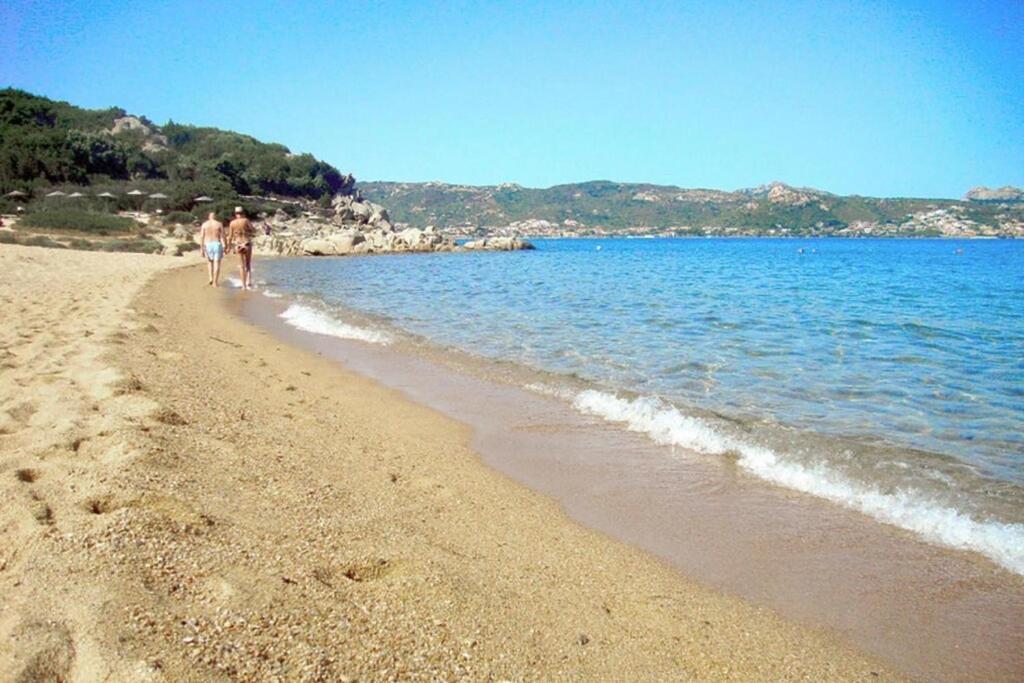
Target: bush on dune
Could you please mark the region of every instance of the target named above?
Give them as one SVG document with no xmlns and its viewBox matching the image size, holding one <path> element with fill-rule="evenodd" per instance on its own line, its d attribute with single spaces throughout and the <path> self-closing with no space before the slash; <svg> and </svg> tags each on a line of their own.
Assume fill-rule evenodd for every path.
<svg viewBox="0 0 1024 683">
<path fill-rule="evenodd" d="M 200 245 L 194 242 L 181 242 L 176 246 L 175 255 L 181 256 L 189 252 L 199 250 Z"/>
<path fill-rule="evenodd" d="M 129 232 L 139 227 L 137 222 L 129 218 L 108 214 L 98 213 L 72 209 L 51 209 L 28 214 L 20 220 L 19 227 L 51 230 L 81 232 L 99 235 L 115 234 Z"/>
<path fill-rule="evenodd" d="M 25 246 L 34 246 L 50 248 L 68 248 L 64 244 L 57 242 L 46 236 L 42 235 L 34 235 L 21 240 L 19 243 Z"/>
<path fill-rule="evenodd" d="M 163 245 L 155 240 L 147 238 L 135 238 L 137 239 L 112 240 L 102 243 L 99 247 L 100 250 L 110 252 L 121 252 L 144 253 L 159 253 L 163 251 Z"/>
<path fill-rule="evenodd" d="M 190 213 L 185 211 L 172 211 L 162 216 L 161 221 L 164 225 L 191 225 L 195 220 L 194 216 Z"/>
</svg>

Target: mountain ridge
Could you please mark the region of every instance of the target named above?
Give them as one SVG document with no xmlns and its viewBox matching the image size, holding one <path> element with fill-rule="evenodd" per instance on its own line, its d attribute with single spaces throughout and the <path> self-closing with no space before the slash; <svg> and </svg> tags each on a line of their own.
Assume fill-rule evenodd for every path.
<svg viewBox="0 0 1024 683">
<path fill-rule="evenodd" d="M 393 220 L 418 227 L 433 225 L 472 234 L 519 233 L 535 235 L 586 234 L 738 235 L 953 236 L 1024 237 L 1024 194 L 1016 188 L 973 188 L 964 199 L 845 196 L 814 188 L 793 186 L 776 180 L 756 187 L 731 190 L 597 180 L 532 189 L 513 183 L 477 186 L 438 182 L 410 183 L 379 181 L 357 183 L 357 189 L 373 201 L 388 205 Z"/>
</svg>

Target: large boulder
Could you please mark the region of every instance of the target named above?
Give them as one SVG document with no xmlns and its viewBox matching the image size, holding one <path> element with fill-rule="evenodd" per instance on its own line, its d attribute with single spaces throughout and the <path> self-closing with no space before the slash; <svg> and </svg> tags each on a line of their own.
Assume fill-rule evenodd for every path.
<svg viewBox="0 0 1024 683">
<path fill-rule="evenodd" d="M 370 204 L 366 202 L 353 202 L 349 207 L 349 209 L 354 218 L 355 222 L 359 224 L 368 224 L 373 214 L 373 210 Z"/>
<path fill-rule="evenodd" d="M 423 236 L 423 231 L 416 228 L 409 228 L 397 233 L 398 239 L 406 246 L 410 248 L 415 248 L 420 242 Z"/>
<path fill-rule="evenodd" d="M 325 255 L 337 255 L 337 245 L 332 241 L 327 239 L 315 238 L 308 238 L 300 241 L 301 253 L 304 255 L 312 255 L 316 256 Z"/>
<path fill-rule="evenodd" d="M 467 242 L 462 245 L 462 249 L 472 251 L 500 251 L 531 250 L 535 248 L 532 244 L 517 236 L 496 236 L 474 240 Z"/>
<path fill-rule="evenodd" d="M 332 200 L 332 207 L 333 213 L 332 220 L 335 224 L 344 225 L 351 224 L 374 227 L 390 227 L 390 218 L 386 209 L 382 206 L 373 203 L 356 196 L 348 195 L 336 195 Z"/>
<path fill-rule="evenodd" d="M 349 254 L 353 253 L 356 246 L 365 241 L 364 236 L 357 232 L 348 232 L 344 233 L 338 233 L 327 237 L 325 241 L 333 243 L 335 254 Z"/>
</svg>

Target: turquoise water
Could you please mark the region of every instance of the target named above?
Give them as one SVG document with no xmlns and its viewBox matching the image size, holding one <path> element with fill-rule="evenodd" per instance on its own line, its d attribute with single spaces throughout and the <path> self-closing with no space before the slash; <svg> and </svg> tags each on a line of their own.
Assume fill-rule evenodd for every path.
<svg viewBox="0 0 1024 683">
<path fill-rule="evenodd" d="M 405 335 L 544 373 L 524 383 L 532 390 L 561 396 L 579 410 L 649 436 L 652 440 L 736 460 L 747 471 L 775 483 L 824 497 L 947 544 L 975 549 L 1020 572 L 1024 566 L 1024 242 L 924 240 L 607 239 L 603 240 L 539 240 L 535 252 L 279 260 L 262 265 L 269 289 L 297 298 L 289 310 L 290 322 L 311 331 L 381 343 Z"/>
</svg>

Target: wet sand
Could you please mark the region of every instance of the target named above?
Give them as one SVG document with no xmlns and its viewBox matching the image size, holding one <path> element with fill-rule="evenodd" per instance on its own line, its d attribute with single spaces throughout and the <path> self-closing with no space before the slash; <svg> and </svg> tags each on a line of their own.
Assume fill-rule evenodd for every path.
<svg viewBox="0 0 1024 683">
<path fill-rule="evenodd" d="M 453 363 L 449 355 L 401 344 L 388 347 L 299 332 L 276 317 L 286 303 L 244 294 L 227 299 L 230 309 L 285 341 L 332 358 L 472 427 L 474 447 L 488 465 L 557 500 L 573 518 L 650 552 L 703 583 L 776 610 L 790 619 L 835 631 L 851 643 L 924 680 L 1019 680 L 1024 673 L 1024 580 L 976 553 L 955 551 L 929 544 L 906 532 L 816 498 L 767 484 L 739 470 L 732 461 L 652 444 L 648 439 L 573 412 L 565 403 L 494 380 L 493 373 L 467 359 Z"/>
<path fill-rule="evenodd" d="M 211 291 L 196 268 L 157 274 L 181 261 L 8 247 L 0 251 L 0 299 L 4 315 L 0 458 L 0 680 L 536 680 L 890 680 L 900 677 L 875 658 L 858 653 L 831 631 L 802 625 L 686 578 L 653 557 L 570 520 L 556 503 L 481 464 L 470 428 L 311 352 L 293 347 L 225 312 L 224 300 L 244 294 Z"/>
</svg>

